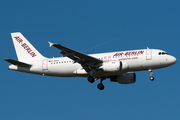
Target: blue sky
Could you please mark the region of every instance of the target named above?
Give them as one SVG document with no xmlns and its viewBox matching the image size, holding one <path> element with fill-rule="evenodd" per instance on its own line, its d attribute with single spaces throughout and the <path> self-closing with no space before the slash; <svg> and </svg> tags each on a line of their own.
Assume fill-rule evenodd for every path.
<svg viewBox="0 0 180 120">
<path fill-rule="evenodd" d="M 37 120 L 41 119 L 46 120 L 52 119 L 57 120 L 61 119 L 66 120 L 83 120 L 102 119 L 106 120 L 113 119 L 121 119 L 125 120 L 134 119 L 144 119 L 148 120 L 157 119 L 170 120 L 168 119 L 179 120 L 180 118 L 179 110 L 180 106 L 179 86 L 180 82 L 179 77 L 179 62 L 170 67 L 153 71 L 155 79 L 152 83 L 149 79 L 149 75 L 148 71 L 136 72 L 137 78 L 136 83 L 128 85 L 124 85 L 116 83 L 112 83 L 108 80 L 104 81 L 105 89 L 101 91 L 97 89 L 98 80 L 91 85 L 86 78 L 66 78 L 42 76 L 7 70 L 9 64 L 2 59 L 7 58 L 17 59 L 10 33 L 13 32 L 21 32 L 45 57 L 57 57 L 61 56 L 59 49 L 53 48 L 49 48 L 48 41 L 61 44 L 86 54 L 139 49 L 150 48 L 162 49 L 174 56 L 179 60 L 180 59 L 179 52 L 180 37 L 179 33 L 180 29 L 180 1 L 176 0 L 172 1 L 168 0 L 151 0 L 151 1 L 137 0 L 121 1 L 117 0 L 105 1 L 95 0 L 88 1 L 84 0 L 71 1 L 67 0 L 56 0 L 52 1 L 46 0 L 33 0 L 29 1 L 17 0 L 0 0 L 0 20 L 1 46 L 0 48 L 1 52 L 0 59 L 1 63 L 0 96 L 0 120 Z"/>
</svg>

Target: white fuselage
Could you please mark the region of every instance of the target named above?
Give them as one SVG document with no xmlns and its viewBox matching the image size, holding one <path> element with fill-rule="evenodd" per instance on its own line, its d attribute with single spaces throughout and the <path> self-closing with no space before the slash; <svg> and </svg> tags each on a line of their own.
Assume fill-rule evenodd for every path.
<svg viewBox="0 0 180 120">
<path fill-rule="evenodd" d="M 150 80 L 152 81 L 155 79 L 152 75 L 152 70 L 160 68 L 167 67 L 176 63 L 176 58 L 168 54 L 164 51 L 156 49 L 148 49 L 150 48 L 145 49 L 125 51 L 112 52 L 95 54 L 91 54 L 87 55 L 64 46 L 59 44 L 48 42 L 50 47 L 52 46 L 60 50 L 60 52 L 64 57 L 52 58 L 47 58 L 37 51 L 37 49 L 19 32 L 14 32 L 16 33 L 11 33 L 11 35 L 17 56 L 18 60 L 19 61 L 7 58 L 3 60 L 13 64 L 9 66 L 9 69 L 17 71 L 36 74 L 49 76 L 64 77 L 87 77 L 88 82 L 92 83 L 96 80 L 100 79 L 100 83 L 97 85 L 98 89 L 102 90 L 104 89 L 103 80 L 109 78 L 111 82 L 117 82 L 121 84 L 130 84 L 135 83 L 136 79 L 136 75 L 134 71 L 148 70 L 150 75 Z"/>
<path fill-rule="evenodd" d="M 105 76 L 105 77 L 122 74 L 123 73 L 134 71 L 138 71 L 161 68 L 169 66 L 175 63 L 176 62 L 176 58 L 172 56 L 165 53 L 166 52 L 161 50 L 155 49 L 143 49 L 139 50 L 135 50 L 125 51 L 114 52 L 95 54 L 89 54 L 89 56 L 91 56 L 101 60 L 104 62 L 113 61 L 121 61 L 125 63 L 126 63 L 126 69 L 125 69 L 121 71 L 111 72 L 99 71 L 95 71 L 93 74 L 94 77 Z M 87 77 L 91 74 L 85 71 L 79 63 L 76 63 L 71 59 L 67 57 L 60 57 L 56 58 L 49 58 L 39 59 L 27 62 L 33 65 L 30 67 L 18 67 L 14 65 L 10 65 L 8 69 L 16 70 L 18 71 L 31 73 L 44 75 L 62 77 Z"/>
</svg>

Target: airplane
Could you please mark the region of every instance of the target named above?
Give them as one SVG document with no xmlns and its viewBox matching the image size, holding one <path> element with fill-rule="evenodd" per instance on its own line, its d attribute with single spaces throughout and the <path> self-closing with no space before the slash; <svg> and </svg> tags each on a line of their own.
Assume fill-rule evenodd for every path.
<svg viewBox="0 0 180 120">
<path fill-rule="evenodd" d="M 145 49 L 135 50 L 121 51 L 104 53 L 94 54 L 89 54 L 87 55 L 64 46 L 57 44 L 49 42 L 50 47 L 52 46 L 60 50 L 62 57 L 52 58 L 47 58 L 40 54 L 24 36 L 19 32 L 14 32 L 16 33 L 11 33 L 11 35 L 14 45 L 18 60 L 8 59 L 3 59 L 11 64 L 8 69 L 22 72 L 35 74 L 47 76 L 66 77 L 87 77 L 87 80 L 92 83 L 100 78 L 100 82 L 97 86 L 99 90 L 103 90 L 104 86 L 102 82 L 106 79 L 110 79 L 111 82 L 117 82 L 121 84 L 130 84 L 136 82 L 136 76 L 135 71 L 142 71 L 147 70 L 150 75 L 150 80 L 153 81 L 154 79 L 152 71 L 156 69 L 167 67 L 172 65 L 176 63 L 176 58 L 170 55 L 166 52 L 162 50 L 156 49 L 148 49 L 150 48 Z"/>
</svg>

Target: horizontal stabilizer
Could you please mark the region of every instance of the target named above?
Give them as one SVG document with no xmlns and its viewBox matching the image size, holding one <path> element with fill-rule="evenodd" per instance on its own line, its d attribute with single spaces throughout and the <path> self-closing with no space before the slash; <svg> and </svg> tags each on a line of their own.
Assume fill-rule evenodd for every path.
<svg viewBox="0 0 180 120">
<path fill-rule="evenodd" d="M 31 65 L 23 62 L 15 61 L 17 60 L 7 59 L 3 59 L 6 61 L 14 65 L 22 67 L 29 67 L 33 65 Z"/>
</svg>

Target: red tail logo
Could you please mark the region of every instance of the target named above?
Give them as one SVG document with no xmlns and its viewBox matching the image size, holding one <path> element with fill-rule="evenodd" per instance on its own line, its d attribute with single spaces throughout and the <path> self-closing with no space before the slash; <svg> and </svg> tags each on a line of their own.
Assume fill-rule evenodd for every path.
<svg viewBox="0 0 180 120">
<path fill-rule="evenodd" d="M 33 57 L 37 56 L 27 44 L 23 42 L 23 40 L 18 36 L 16 37 L 14 37 L 19 44 L 21 44 L 22 47 Z"/>
</svg>

